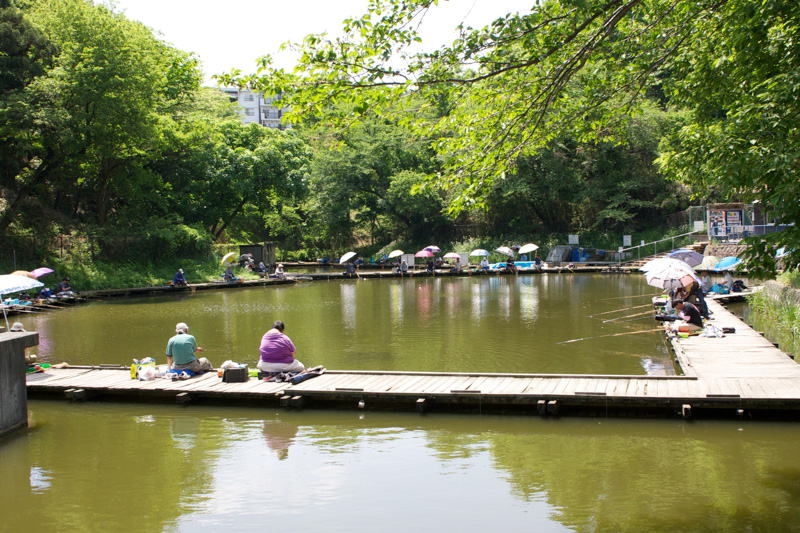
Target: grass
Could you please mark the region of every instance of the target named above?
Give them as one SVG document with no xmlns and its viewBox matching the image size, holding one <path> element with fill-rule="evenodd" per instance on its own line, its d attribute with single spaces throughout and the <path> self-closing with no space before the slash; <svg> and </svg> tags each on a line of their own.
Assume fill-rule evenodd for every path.
<svg viewBox="0 0 800 533">
<path fill-rule="evenodd" d="M 54 289 L 63 277 L 69 277 L 71 286 L 77 291 L 140 287 L 165 285 L 172 281 L 178 269 L 182 267 L 187 283 L 198 283 L 219 281 L 224 270 L 217 255 L 203 258 L 136 263 L 132 262 L 74 261 L 50 260 L 46 266 L 55 270 L 54 273 L 40 279 L 47 287 Z M 246 279 L 259 279 L 259 276 L 247 270 L 234 267 L 235 274 Z M 31 270 L 41 265 L 22 265 L 20 270 Z M 4 270 L 9 273 L 12 269 L 6 266 Z"/>
<path fill-rule="evenodd" d="M 790 335 L 795 343 L 800 340 L 800 306 L 785 298 L 775 300 L 762 291 L 751 296 L 748 300 L 749 305 L 758 313 L 776 323 L 777 327 L 782 331 Z M 791 272 L 788 277 L 786 273 L 781 275 L 780 280 L 781 281 L 792 287 L 798 287 L 797 283 L 800 281 L 800 275 L 796 272 Z"/>
</svg>

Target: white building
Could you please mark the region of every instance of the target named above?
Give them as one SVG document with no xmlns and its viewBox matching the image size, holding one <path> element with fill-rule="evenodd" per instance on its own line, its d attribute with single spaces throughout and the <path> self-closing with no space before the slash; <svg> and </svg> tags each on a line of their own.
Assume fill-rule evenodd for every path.
<svg viewBox="0 0 800 533">
<path fill-rule="evenodd" d="M 265 97 L 259 93 L 255 93 L 249 90 L 233 88 L 220 88 L 221 91 L 228 95 L 232 102 L 238 103 L 243 123 L 248 124 L 255 122 L 265 127 L 280 129 L 284 129 L 291 126 L 282 124 L 282 117 L 288 108 L 283 107 L 279 105 L 280 97 Z"/>
</svg>

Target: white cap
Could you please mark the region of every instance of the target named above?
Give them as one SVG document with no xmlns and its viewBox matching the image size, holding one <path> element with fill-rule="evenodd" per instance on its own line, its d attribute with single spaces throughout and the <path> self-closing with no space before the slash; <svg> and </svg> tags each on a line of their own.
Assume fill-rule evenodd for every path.
<svg viewBox="0 0 800 533">
<path fill-rule="evenodd" d="M 23 326 L 23 324 L 19 322 L 16 322 L 11 325 L 10 330 L 12 332 L 24 332 L 26 331 Z"/>
<path fill-rule="evenodd" d="M 178 323 L 176 326 L 176 333 L 188 333 L 188 329 L 189 329 L 188 325 L 185 323 Z"/>
</svg>

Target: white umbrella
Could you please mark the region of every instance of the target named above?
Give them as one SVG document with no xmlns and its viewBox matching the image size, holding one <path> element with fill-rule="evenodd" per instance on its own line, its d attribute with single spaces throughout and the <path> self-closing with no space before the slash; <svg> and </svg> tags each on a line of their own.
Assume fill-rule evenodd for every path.
<svg viewBox="0 0 800 533">
<path fill-rule="evenodd" d="M 532 243 L 529 243 L 524 245 L 517 251 L 521 254 L 523 254 L 535 251 L 539 248 L 539 246 Z"/>
<path fill-rule="evenodd" d="M 388 258 L 394 258 L 402 255 L 405 253 L 401 250 L 397 249 L 398 250 L 394 250 L 388 254 Z"/>
<path fill-rule="evenodd" d="M 694 282 L 700 283 L 699 278 L 691 267 L 681 262 L 677 265 L 669 264 L 654 268 L 646 273 L 646 280 L 649 285 L 665 290 L 670 289 L 674 289 L 687 286 Z"/>
<path fill-rule="evenodd" d="M 459 254 L 454 252 L 452 252 L 445 254 L 443 257 L 447 259 L 448 258 L 459 258 L 460 260 L 460 256 Z"/>
<path fill-rule="evenodd" d="M 429 246 L 424 248 L 424 250 L 427 250 L 435 254 L 435 253 L 439 253 L 442 251 L 441 250 L 438 246 L 432 245 Z"/>
<path fill-rule="evenodd" d="M 666 257 L 662 257 L 650 261 L 645 264 L 639 268 L 640 271 L 646 273 L 659 268 L 664 268 L 668 266 L 687 266 L 687 264 L 679 260 Z"/>
<path fill-rule="evenodd" d="M 475 249 L 469 254 L 471 257 L 480 256 L 484 257 L 485 256 L 489 256 L 490 254 L 491 253 L 484 249 Z"/>
<path fill-rule="evenodd" d="M 684 262 L 690 266 L 695 267 L 700 264 L 703 260 L 703 256 L 695 251 L 690 249 L 680 249 L 676 250 L 669 254 L 669 258 L 677 259 Z"/>
<path fill-rule="evenodd" d="M 510 249 L 511 248 L 504 246 L 502 246 L 494 250 L 496 252 L 512 257 L 514 256 L 514 251 Z"/>
<path fill-rule="evenodd" d="M 9 274 L 7 275 L 0 275 L 0 302 L 2 302 L 3 295 L 11 293 L 41 287 L 45 284 L 35 279 L 19 275 Z M 6 331 L 10 331 L 6 313 L 5 305 L 3 305 L 3 312 L 6 325 Z"/>
<path fill-rule="evenodd" d="M 697 271 L 710 270 L 721 260 L 715 256 L 709 255 L 704 257 L 701 263 L 695 267 L 696 272 Z"/>
<path fill-rule="evenodd" d="M 348 252 L 341 256 L 341 257 L 339 261 L 339 264 L 344 264 L 357 255 L 356 252 Z"/>
</svg>

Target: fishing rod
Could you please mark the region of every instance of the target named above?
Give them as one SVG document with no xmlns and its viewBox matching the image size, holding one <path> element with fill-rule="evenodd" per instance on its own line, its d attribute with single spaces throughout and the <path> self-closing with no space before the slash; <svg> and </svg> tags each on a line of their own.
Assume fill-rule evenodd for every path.
<svg viewBox="0 0 800 533">
<path fill-rule="evenodd" d="M 660 296 L 660 294 L 643 294 L 641 295 L 635 295 L 616 297 L 609 298 L 598 300 L 599 301 L 604 301 L 621 299 L 630 298 L 639 298 L 648 297 L 652 298 L 653 297 Z"/>
<path fill-rule="evenodd" d="M 632 332 L 627 332 L 596 336 L 583 338 L 573 339 L 565 341 L 559 342 L 556 344 L 563 344 L 576 342 L 586 340 L 602 338 L 636 334 L 663 331 L 663 328 L 656 328 L 654 329 L 644 330 Z"/>
<path fill-rule="evenodd" d="M 653 305 L 650 303 L 637 306 L 626 308 L 617 309 L 594 314 L 587 317 L 590 318 L 602 315 L 614 313 L 616 312 L 629 310 L 638 309 L 646 307 L 650 307 Z"/>
<path fill-rule="evenodd" d="M 653 316 L 654 312 L 652 310 L 641 313 L 638 313 L 619 317 L 603 320 L 602 323 L 614 322 L 617 321 L 634 317 L 640 317 L 646 315 Z"/>
</svg>

